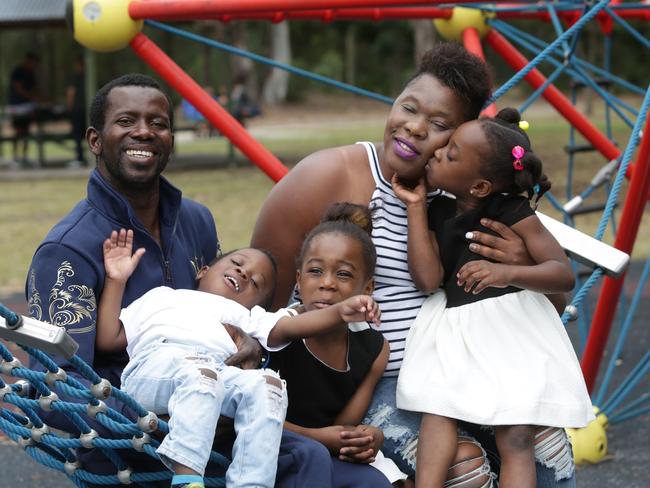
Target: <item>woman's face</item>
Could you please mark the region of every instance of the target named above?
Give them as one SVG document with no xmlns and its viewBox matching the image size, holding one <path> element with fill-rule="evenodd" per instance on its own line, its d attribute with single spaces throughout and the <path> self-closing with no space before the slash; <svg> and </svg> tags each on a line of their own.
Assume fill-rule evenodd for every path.
<svg viewBox="0 0 650 488">
<path fill-rule="evenodd" d="M 432 75 L 424 74 L 409 83 L 395 101 L 387 120 L 384 134 L 383 169 L 389 178 L 394 173 L 403 180 L 416 180 L 422 176 L 425 164 L 433 155 L 435 150 L 446 145 L 453 130 L 464 121 L 463 103 L 458 95 Z"/>
</svg>

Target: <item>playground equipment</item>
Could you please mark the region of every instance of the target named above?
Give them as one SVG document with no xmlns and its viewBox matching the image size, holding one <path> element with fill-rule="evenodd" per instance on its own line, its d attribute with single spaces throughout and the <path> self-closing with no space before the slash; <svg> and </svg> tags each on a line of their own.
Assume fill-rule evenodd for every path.
<svg viewBox="0 0 650 488">
<path fill-rule="evenodd" d="M 621 295 L 628 256 L 632 251 L 650 186 L 650 133 L 645 122 L 650 108 L 650 87 L 638 87 L 610 73 L 609 66 L 615 24 L 638 41 L 642 49 L 650 50 L 650 43 L 627 20 L 650 21 L 650 2 L 591 1 L 563 1 L 514 4 L 509 2 L 488 4 L 471 0 L 452 2 L 429 0 L 410 0 L 406 6 L 398 0 L 308 0 L 285 2 L 278 0 L 76 0 L 70 3 L 69 14 L 76 40 L 93 50 L 110 51 L 129 46 L 255 164 L 277 182 L 288 170 L 141 31 L 144 25 L 172 33 L 303 76 L 390 104 L 391 99 L 163 24 L 163 20 L 213 19 L 224 22 L 242 19 L 274 21 L 309 19 L 333 20 L 431 18 L 444 36 L 461 40 L 468 49 L 484 59 L 483 40 L 515 70 L 515 75 L 495 92 L 491 103 L 524 79 L 535 90 L 520 108 L 522 112 L 542 96 L 571 124 L 569 151 L 569 183 L 571 178 L 573 155 L 580 151 L 573 138 L 576 129 L 589 144 L 586 149 L 602 153 L 606 162 L 584 191 L 574 195 L 573 185 L 567 185 L 566 204 L 552 194 L 548 200 L 563 214 L 565 223 L 544 219 L 573 258 L 594 268 L 586 279 L 581 280 L 562 320 L 579 322 L 583 370 L 590 392 L 594 389 L 600 363 Z M 46 368 L 42 374 L 23 367 L 5 346 L 0 345 L 0 372 L 22 379 L 10 385 L 0 379 L 0 401 L 21 408 L 22 415 L 6 408 L 0 409 L 0 428 L 40 463 L 65 472 L 76 484 L 144 483 L 170 478 L 169 472 L 141 473 L 131 469 L 115 449 L 133 448 L 155 458 L 156 441 L 148 434 L 156 429 L 165 434 L 167 424 L 154 418 L 121 391 L 111 386 L 74 354 L 54 348 L 47 336 L 34 343 L 26 339 L 30 326 L 41 327 L 36 321 L 25 320 L 21 328 L 17 314 L 0 306 L 0 336 L 18 342 L 28 354 Z M 620 331 L 610 361 L 593 401 L 600 409 L 597 420 L 584 430 L 570 431 L 577 461 L 596 462 L 607 452 L 606 425 L 650 412 L 650 393 L 622 405 L 650 370 L 649 350 L 615 391 L 607 397 L 615 362 L 623 349 L 643 289 L 650 275 L 648 260 L 630 304 L 622 303 Z M 576 109 L 573 103 L 552 84 L 562 75 L 568 75 L 599 95 L 606 104 L 607 135 Z M 595 240 L 567 229 L 596 189 L 603 186 L 609 191 Z M 603 35 L 608 60 L 602 68 L 583 61 L 575 54 L 580 32 L 590 22 L 597 22 Z M 116 475 L 97 476 L 82 469 L 72 449 L 84 446 L 98 449 L 116 465 Z M 38 409 L 61 411 L 81 433 L 79 439 L 64 439 L 50 431 L 38 416 Z M 524 18 L 551 22 L 558 37 L 548 44 L 506 22 Z M 613 113 L 631 129 L 629 140 L 623 151 L 611 141 L 610 117 Z M 638 110 L 606 89 L 594 77 L 604 78 L 608 83 L 645 97 Z M 86 385 L 62 371 L 43 351 L 65 353 Z M 602 275 L 606 274 L 590 328 L 585 297 Z M 134 422 L 102 403 L 110 394 L 137 413 L 139 420 Z M 625 177 L 630 182 L 617 227 L 614 210 Z M 609 224 L 617 228 L 614 249 L 596 241 L 601 240 Z M 117 434 L 112 438 L 102 438 L 92 427 L 93 423 Z M 547 78 L 538 67 L 545 62 L 555 68 Z M 223 468 L 228 461 L 214 452 L 211 459 Z M 27 381 L 37 390 L 36 400 L 27 397 Z M 223 479 L 210 477 L 208 484 L 221 487 Z M 530 61 L 517 49 L 516 44 L 534 56 Z M 486 113 L 496 113 L 494 104 L 486 108 Z"/>
</svg>

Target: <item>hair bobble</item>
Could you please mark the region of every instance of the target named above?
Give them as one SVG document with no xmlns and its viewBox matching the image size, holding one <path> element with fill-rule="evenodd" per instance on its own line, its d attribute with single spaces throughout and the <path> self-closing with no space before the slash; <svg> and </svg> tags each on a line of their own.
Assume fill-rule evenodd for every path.
<svg viewBox="0 0 650 488">
<path fill-rule="evenodd" d="M 521 130 L 526 131 L 528 130 L 530 125 L 529 124 L 526 120 L 522 120 L 518 122 L 518 126 Z"/>
<path fill-rule="evenodd" d="M 522 171 L 524 168 L 521 160 L 524 156 L 525 152 L 524 148 L 518 145 L 513 147 L 512 152 L 512 156 L 515 158 L 513 162 L 513 168 L 517 171 Z"/>
</svg>

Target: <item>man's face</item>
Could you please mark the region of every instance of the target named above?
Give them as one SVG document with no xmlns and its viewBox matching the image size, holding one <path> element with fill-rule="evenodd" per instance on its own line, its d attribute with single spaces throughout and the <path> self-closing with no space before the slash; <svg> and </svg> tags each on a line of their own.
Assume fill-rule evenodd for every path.
<svg viewBox="0 0 650 488">
<path fill-rule="evenodd" d="M 139 190 L 156 184 L 159 176 L 166 167 L 173 145 L 173 137 L 169 117 L 169 107 L 167 99 L 164 94 L 155 88 L 135 86 L 114 87 L 108 95 L 104 127 L 101 133 L 91 126 L 88 131 L 86 137 L 91 150 L 98 158 L 98 171 L 116 188 L 124 190 Z"/>
</svg>

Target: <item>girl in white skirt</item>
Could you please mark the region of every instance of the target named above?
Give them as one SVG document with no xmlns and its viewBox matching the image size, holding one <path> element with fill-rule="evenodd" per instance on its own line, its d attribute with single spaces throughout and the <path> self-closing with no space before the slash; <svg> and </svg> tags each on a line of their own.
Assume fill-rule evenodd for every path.
<svg viewBox="0 0 650 488">
<path fill-rule="evenodd" d="M 426 180 L 409 189 L 393 179 L 394 192 L 408 207 L 408 269 L 419 288 L 430 293 L 442 284 L 443 290 L 427 298 L 407 338 L 405 356 L 397 385 L 397 407 L 423 413 L 417 454 L 416 487 L 442 487 L 457 446 L 457 420 L 494 427 L 501 462 L 500 487 L 535 487 L 534 426 L 581 427 L 593 419 L 592 407 L 575 353 L 555 308 L 544 294 L 570 292 L 575 281 L 563 249 L 541 223 L 529 205 L 551 187 L 538 157 L 532 152 L 529 139 L 519 126 L 520 116 L 515 109 L 503 109 L 495 119 L 485 118 L 464 123 L 454 132 L 447 146 L 436 151 L 426 168 Z M 468 250 L 466 233 L 476 228 L 489 232 L 482 224 L 487 218 L 508 224 L 524 241 L 535 263 L 518 266 L 493 263 Z M 426 208 L 426 186 L 456 195 L 440 195 Z"/>
</svg>

